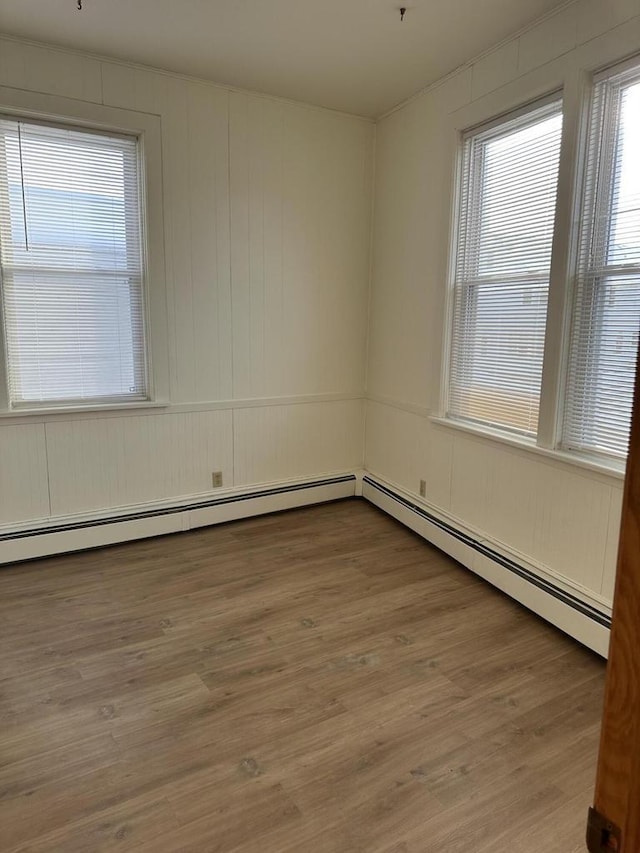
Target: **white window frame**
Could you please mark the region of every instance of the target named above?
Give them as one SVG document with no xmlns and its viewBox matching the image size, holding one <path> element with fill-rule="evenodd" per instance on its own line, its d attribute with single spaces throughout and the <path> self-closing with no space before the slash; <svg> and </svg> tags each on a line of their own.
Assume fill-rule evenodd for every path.
<svg viewBox="0 0 640 853">
<path fill-rule="evenodd" d="M 460 219 L 460 212 L 463 189 L 464 148 L 468 139 L 476 135 L 484 136 L 501 127 L 519 119 L 524 118 L 536 111 L 551 107 L 559 102 L 561 106 L 560 113 L 564 112 L 562 89 L 548 93 L 496 117 L 460 131 L 457 135 L 456 182 L 454 211 L 454 224 L 451 230 L 449 299 L 448 312 L 448 344 L 446 378 L 444 383 L 441 403 L 443 412 L 451 422 L 481 430 L 495 430 L 508 436 L 514 436 L 526 442 L 534 440 L 519 430 L 501 426 L 495 426 L 468 418 L 450 416 L 451 378 L 451 370 L 453 335 L 454 307 L 458 275 L 457 264 L 457 257 L 459 253 Z M 478 188 L 472 184 L 471 189 L 477 192 Z"/>
<path fill-rule="evenodd" d="M 140 207 L 143 221 L 142 247 L 144 276 L 143 291 L 146 358 L 147 366 L 147 399 L 128 402 L 93 401 L 12 407 L 8 392 L 7 355 L 0 323 L 0 419 L 61 413 L 162 407 L 169 405 L 169 377 L 165 270 L 164 265 L 164 235 L 162 194 L 161 128 L 158 116 L 62 98 L 0 87 L 0 113 L 11 118 L 49 123 L 108 133 L 119 133 L 137 137 L 139 150 Z"/>
<path fill-rule="evenodd" d="M 572 262 L 572 282 L 576 281 L 580 268 L 580 242 L 584 229 L 582 221 L 586 213 L 591 230 L 604 228 L 601 221 L 604 212 L 608 220 L 611 215 L 611 204 L 610 197 L 612 174 L 606 173 L 605 178 L 605 192 L 597 174 L 592 177 L 593 183 L 588 183 L 587 178 L 589 148 L 594 144 L 592 139 L 593 125 L 594 90 L 597 85 L 628 76 L 633 79 L 634 85 L 640 83 L 640 55 L 621 63 L 617 63 L 593 74 L 590 83 L 589 101 L 584 107 L 582 149 L 579 163 L 580 171 L 579 192 L 576 197 L 577 215 L 576 214 Z M 559 401 L 561 409 L 558 413 L 558 431 L 556 437 L 557 445 L 568 452 L 584 452 L 571 446 L 563 419 L 567 417 L 566 402 L 564 398 Z M 625 265 L 619 264 L 608 265 L 604 256 L 592 260 L 589 266 L 591 272 L 598 274 L 620 273 Z M 571 304 L 569 321 L 573 327 L 567 334 L 564 364 L 565 382 L 569 382 L 570 368 L 570 355 L 569 350 L 577 306 Z M 600 138 L 596 143 L 598 167 L 596 173 L 602 172 L 603 165 L 611 168 L 612 162 L 603 164 L 602 157 L 607 153 Z M 638 275 L 638 263 L 627 265 L 627 272 Z M 587 305 L 595 304 L 596 294 L 594 289 L 587 297 Z M 602 451 L 602 457 L 616 459 L 615 454 Z M 610 106 L 602 103 L 600 109 L 603 116 Z M 604 252 L 606 243 L 602 241 L 599 251 Z M 572 287 L 570 295 L 575 298 Z M 617 109 L 617 119 L 621 117 Z"/>
<path fill-rule="evenodd" d="M 623 478 L 626 462 L 605 455 L 564 448 L 562 442 L 562 423 L 573 295 L 573 282 L 576 274 L 584 187 L 584 174 L 594 83 L 604 75 L 621 73 L 628 69 L 640 66 L 640 57 L 636 47 L 632 55 L 622 60 L 614 45 L 605 45 L 595 42 L 583 50 L 578 68 L 572 67 L 571 56 L 566 62 L 530 75 L 509 85 L 505 91 L 494 92 L 457 110 L 451 117 L 450 124 L 453 153 L 447 264 L 447 291 L 440 371 L 440 390 L 438 407 L 431 417 L 432 422 L 543 456 L 560 463 L 585 468 L 618 479 Z M 490 427 L 447 418 L 452 332 L 458 198 L 460 177 L 462 137 L 469 129 L 504 120 L 543 99 L 557 97 L 560 91 L 563 101 L 563 124 L 557 192 L 558 196 L 552 254 L 538 430 L 537 438 L 520 436 L 499 427 Z"/>
</svg>

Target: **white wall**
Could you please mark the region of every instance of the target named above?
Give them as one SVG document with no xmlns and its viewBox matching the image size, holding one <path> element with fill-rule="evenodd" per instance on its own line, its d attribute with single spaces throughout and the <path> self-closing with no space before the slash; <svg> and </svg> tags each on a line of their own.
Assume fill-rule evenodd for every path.
<svg viewBox="0 0 640 853">
<path fill-rule="evenodd" d="M 581 72 L 640 51 L 640 0 L 580 0 L 436 85 L 381 120 L 377 126 L 375 203 L 366 432 L 365 466 L 368 471 L 416 496 L 421 478 L 427 480 L 427 505 L 534 567 L 598 604 L 611 603 L 621 506 L 622 480 L 431 422 L 428 415 L 438 413 L 443 342 L 456 127 L 467 127 L 569 83 L 575 93 Z"/>
<path fill-rule="evenodd" d="M 373 124 L 364 120 L 127 65 L 0 38 L 0 86 L 12 88 L 12 101 L 20 104 L 20 92 L 41 93 L 160 116 L 171 404 L 167 409 L 0 419 L 0 529 L 35 520 L 210 493 L 212 470 L 223 470 L 225 488 L 353 470 L 362 466 L 366 321 L 368 290 Z"/>
<path fill-rule="evenodd" d="M 366 405 L 366 468 L 415 496 L 420 478 L 427 480 L 427 505 L 599 604 L 611 601 L 621 503 L 622 480 L 432 423 L 428 414 L 437 411 L 443 339 L 455 122 L 494 115 L 576 78 L 580 68 L 614 60 L 640 49 L 640 0 L 580 0 L 456 73 L 377 123 L 372 293 L 368 292 L 373 125 L 363 120 L 162 73 L 11 40 L 0 40 L 0 86 L 159 115 L 161 120 L 171 406 L 163 410 L 0 419 L 0 530 L 28 524 L 33 521 L 211 493 L 211 470 L 223 470 L 225 487 L 240 487 L 361 468 Z M 363 402 L 366 366 L 368 402 Z"/>
</svg>

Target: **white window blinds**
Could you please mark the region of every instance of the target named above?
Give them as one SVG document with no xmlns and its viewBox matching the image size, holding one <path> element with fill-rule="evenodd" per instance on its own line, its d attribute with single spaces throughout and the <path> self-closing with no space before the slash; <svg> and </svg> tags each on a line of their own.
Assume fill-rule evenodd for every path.
<svg viewBox="0 0 640 853">
<path fill-rule="evenodd" d="M 0 269 L 9 397 L 12 406 L 141 400 L 147 397 L 145 353 L 140 193 L 138 167 L 138 143 L 136 138 L 0 118 Z"/>
<path fill-rule="evenodd" d="M 456 245 L 452 342 L 449 382 L 448 416 L 534 435 L 537 429 L 545 330 L 562 122 L 562 102 L 555 101 L 527 109 L 518 115 L 465 135 L 463 142 Z"/>
<path fill-rule="evenodd" d="M 586 164 L 567 382 L 563 440 L 564 447 L 624 457 L 627 452 L 640 316 L 640 70 L 636 70 L 595 80 Z"/>
</svg>

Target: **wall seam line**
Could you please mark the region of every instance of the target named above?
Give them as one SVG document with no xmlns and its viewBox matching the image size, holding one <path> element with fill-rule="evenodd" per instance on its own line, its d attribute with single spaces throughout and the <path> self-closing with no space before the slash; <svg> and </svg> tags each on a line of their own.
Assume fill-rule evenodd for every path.
<svg viewBox="0 0 640 853">
<path fill-rule="evenodd" d="M 48 432 L 47 428 L 48 424 L 44 422 L 43 426 L 45 453 L 45 463 L 46 471 L 47 489 L 48 511 L 48 516 L 51 517 L 52 515 L 51 487 L 50 478 L 49 454 L 48 443 Z"/>
</svg>

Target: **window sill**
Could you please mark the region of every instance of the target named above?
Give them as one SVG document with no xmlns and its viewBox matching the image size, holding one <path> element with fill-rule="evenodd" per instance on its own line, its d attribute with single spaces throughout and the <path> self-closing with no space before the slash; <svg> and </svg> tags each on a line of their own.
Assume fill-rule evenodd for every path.
<svg viewBox="0 0 640 853">
<path fill-rule="evenodd" d="M 624 480 L 626 464 L 602 459 L 596 456 L 540 447 L 535 441 L 524 436 L 519 436 L 488 427 L 466 423 L 443 417 L 433 416 L 429 419 L 434 424 L 457 430 L 481 438 L 508 445 L 517 449 L 537 455 L 560 464 L 577 467 L 619 480 Z"/>
<path fill-rule="evenodd" d="M 111 403 L 68 406 L 55 406 L 29 407 L 7 410 L 0 410 L 0 421 L 7 419 L 19 419 L 24 418 L 28 419 L 47 416 L 78 414 L 97 412 L 128 411 L 143 409 L 155 409 L 166 408 L 171 404 L 161 401 L 140 401 L 129 403 Z"/>
</svg>

